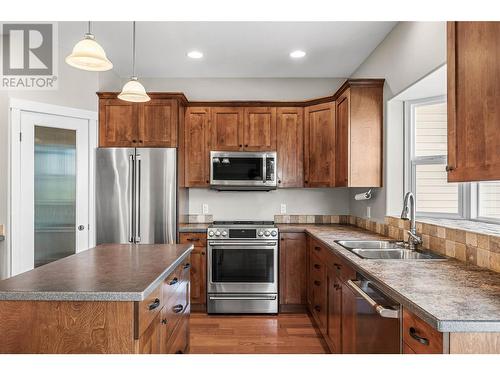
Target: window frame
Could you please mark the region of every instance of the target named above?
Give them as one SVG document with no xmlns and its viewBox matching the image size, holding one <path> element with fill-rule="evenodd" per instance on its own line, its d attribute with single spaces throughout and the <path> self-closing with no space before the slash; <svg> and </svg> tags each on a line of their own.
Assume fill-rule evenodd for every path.
<svg viewBox="0 0 500 375">
<path fill-rule="evenodd" d="M 404 123 L 405 145 L 404 180 L 405 190 L 413 192 L 418 201 L 416 190 L 416 169 L 418 165 L 431 165 L 440 164 L 447 165 L 447 155 L 421 156 L 415 156 L 415 135 L 416 131 L 415 122 L 415 111 L 419 106 L 442 103 L 446 103 L 447 99 L 445 95 L 431 97 L 404 101 Z M 470 192 L 469 184 L 458 184 L 458 213 L 443 213 L 416 211 L 417 216 L 457 219 L 464 219 L 470 216 L 469 209 Z"/>
<path fill-rule="evenodd" d="M 473 221 L 489 223 L 496 224 L 500 224 L 500 219 L 497 219 L 489 217 L 485 217 L 479 216 L 479 198 L 480 200 L 479 193 L 480 188 L 479 186 L 479 182 L 475 182 L 473 183 L 469 183 L 470 189 L 470 215 L 468 219 Z M 483 182 L 489 182 L 488 180 Z"/>
</svg>

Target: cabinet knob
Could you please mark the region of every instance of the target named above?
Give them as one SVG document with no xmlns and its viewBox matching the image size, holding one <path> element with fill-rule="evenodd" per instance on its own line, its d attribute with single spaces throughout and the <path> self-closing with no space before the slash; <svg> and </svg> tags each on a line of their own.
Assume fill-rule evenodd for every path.
<svg viewBox="0 0 500 375">
<path fill-rule="evenodd" d="M 304 184 L 308 184 L 308 180 L 303 181 L 306 183 Z"/>
<path fill-rule="evenodd" d="M 143 143 L 143 141 L 141 140 L 139 140 L 139 143 Z"/>
<path fill-rule="evenodd" d="M 242 147 L 244 146 L 241 144 L 239 144 L 240 149 Z"/>
<path fill-rule="evenodd" d="M 314 281 L 314 285 L 319 286 L 320 286 L 321 282 L 320 284 L 320 281 L 316 280 Z"/>
<path fill-rule="evenodd" d="M 137 140 L 133 139 L 135 140 L 132 140 L 132 143 L 137 143 Z"/>
<path fill-rule="evenodd" d="M 321 268 L 319 264 L 314 264 L 314 268 L 316 269 L 320 269 Z"/>
<path fill-rule="evenodd" d="M 455 167 L 447 165 L 445 169 L 447 172 L 451 172 L 451 171 L 455 170 Z"/>
<path fill-rule="evenodd" d="M 315 305 L 314 308 L 318 313 L 319 311 L 320 313 L 321 309 L 319 305 Z"/>
<path fill-rule="evenodd" d="M 281 180 L 278 180 L 278 184 L 281 184 Z"/>
<path fill-rule="evenodd" d="M 248 147 L 248 144 L 245 144 L 245 147 Z"/>
<path fill-rule="evenodd" d="M 167 323 L 167 318 L 166 320 L 165 318 L 161 320 L 161 324 L 162 324 L 166 325 Z"/>
<path fill-rule="evenodd" d="M 201 255 L 205 255 L 205 252 L 201 252 Z"/>
<path fill-rule="evenodd" d="M 206 180 L 206 183 L 209 184 L 209 180 Z"/>
</svg>

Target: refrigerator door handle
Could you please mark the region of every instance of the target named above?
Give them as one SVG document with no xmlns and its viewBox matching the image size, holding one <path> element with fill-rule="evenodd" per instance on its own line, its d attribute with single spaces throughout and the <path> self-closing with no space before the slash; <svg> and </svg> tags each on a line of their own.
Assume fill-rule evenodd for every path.
<svg viewBox="0 0 500 375">
<path fill-rule="evenodd" d="M 141 161 L 140 154 L 136 154 L 136 166 L 135 187 L 135 191 L 136 195 L 135 200 L 135 243 L 140 243 L 141 239 L 140 224 L 140 218 L 141 184 Z"/>
<path fill-rule="evenodd" d="M 132 243 L 134 242 L 133 214 L 134 200 L 134 164 L 134 155 L 129 155 L 129 182 L 128 180 L 129 188 L 129 204 L 130 210 L 128 230 L 129 234 L 129 242 Z"/>
</svg>

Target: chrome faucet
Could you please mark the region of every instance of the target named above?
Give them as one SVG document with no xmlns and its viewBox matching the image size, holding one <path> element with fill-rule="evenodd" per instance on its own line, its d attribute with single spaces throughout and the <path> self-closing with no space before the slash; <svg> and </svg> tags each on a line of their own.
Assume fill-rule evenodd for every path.
<svg viewBox="0 0 500 375">
<path fill-rule="evenodd" d="M 415 214 L 416 210 L 416 205 L 415 198 L 412 192 L 407 192 L 404 198 L 403 209 L 401 215 L 401 219 L 406 220 L 410 220 L 410 229 L 411 230 L 407 231 L 408 235 L 408 244 L 410 250 L 415 250 L 418 245 L 422 243 L 421 237 L 417 235 L 416 228 Z"/>
</svg>

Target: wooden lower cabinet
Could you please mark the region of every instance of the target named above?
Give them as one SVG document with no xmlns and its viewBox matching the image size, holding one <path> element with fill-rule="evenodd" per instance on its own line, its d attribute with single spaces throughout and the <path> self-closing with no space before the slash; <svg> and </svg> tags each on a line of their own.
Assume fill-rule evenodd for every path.
<svg viewBox="0 0 500 375">
<path fill-rule="evenodd" d="M 306 297 L 306 289 L 307 285 L 306 276 L 306 272 L 304 272 L 304 267 L 306 263 L 306 237 L 304 233 L 280 233 L 279 266 L 279 303 L 281 312 L 304 310 L 307 302 Z"/>
<path fill-rule="evenodd" d="M 444 348 L 443 341 L 444 343 L 443 333 L 437 331 L 421 319 L 407 310 L 403 308 L 403 347 L 405 352 L 410 349 L 414 352 L 411 354 L 444 354 Z M 406 350 L 405 347 L 409 347 Z"/>
<path fill-rule="evenodd" d="M 169 344 L 166 351 L 166 354 L 185 354 L 189 353 L 189 317 L 183 317 L 172 336 Z"/>
<path fill-rule="evenodd" d="M 191 284 L 190 299 L 191 310 L 198 312 L 206 312 L 206 304 L 207 252 L 207 238 L 206 233 L 192 232 L 180 233 L 180 244 L 194 244 L 194 249 L 191 254 L 191 263 L 190 280 Z"/>
<path fill-rule="evenodd" d="M 338 275 L 339 270 L 335 266 L 327 268 L 327 294 L 328 306 L 327 329 L 327 341 L 333 353 L 341 353 L 342 346 L 341 348 L 342 339 L 341 335 L 342 317 L 342 286 L 341 288 L 342 283 Z"/>
<path fill-rule="evenodd" d="M 161 346 L 160 342 L 161 338 L 160 319 L 161 313 L 157 313 L 155 317 L 149 326 L 141 336 L 138 341 L 138 354 L 157 354 L 161 352 L 160 350 Z"/>
</svg>

